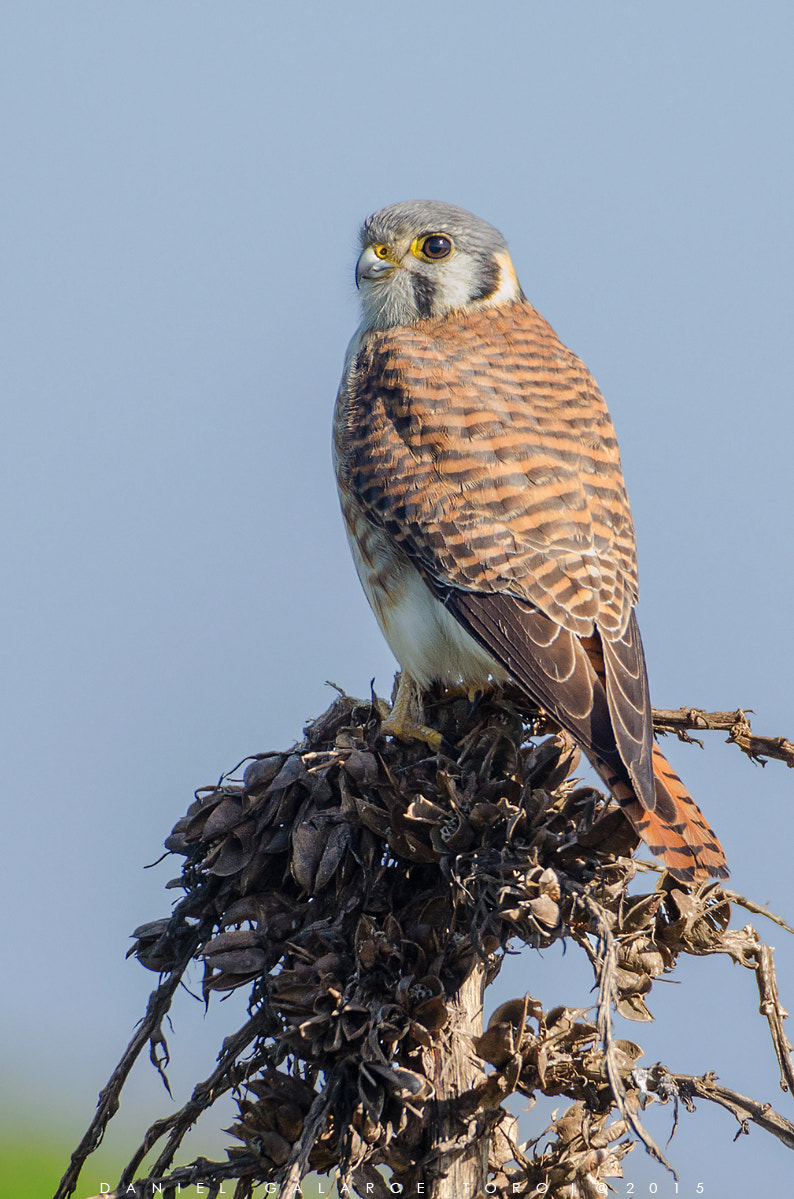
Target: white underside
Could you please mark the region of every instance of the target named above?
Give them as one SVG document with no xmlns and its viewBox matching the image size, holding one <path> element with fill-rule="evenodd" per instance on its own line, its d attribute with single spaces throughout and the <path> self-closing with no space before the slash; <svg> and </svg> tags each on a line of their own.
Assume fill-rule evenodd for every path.
<svg viewBox="0 0 794 1199">
<path fill-rule="evenodd" d="M 475 688 L 506 681 L 508 676 L 501 666 L 469 635 L 429 589 L 416 569 L 403 558 L 398 569 L 389 571 L 388 587 L 384 588 L 363 558 L 355 540 L 351 536 L 350 543 L 359 577 L 385 637 L 401 667 L 424 689 L 436 680 L 447 686 L 462 685 Z"/>
</svg>

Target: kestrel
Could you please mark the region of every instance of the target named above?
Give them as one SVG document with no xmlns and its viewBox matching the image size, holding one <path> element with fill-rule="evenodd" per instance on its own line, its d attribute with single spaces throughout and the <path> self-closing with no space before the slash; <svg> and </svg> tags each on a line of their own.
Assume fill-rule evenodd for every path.
<svg viewBox="0 0 794 1199">
<path fill-rule="evenodd" d="M 344 518 L 360 582 L 403 673 L 387 730 L 398 736 L 418 735 L 437 747 L 441 737 L 421 724 L 421 691 L 435 682 L 474 690 L 512 681 L 580 743 L 638 833 L 674 876 L 687 883 L 728 874 L 721 844 L 654 741 L 645 661 L 634 609 L 638 596 L 635 534 L 613 426 L 602 395 L 587 369 L 522 294 L 503 236 L 489 224 L 456 206 L 435 202 L 404 202 L 380 210 L 364 222 L 356 274 L 364 316 L 349 348 L 335 411 L 334 457 Z"/>
</svg>

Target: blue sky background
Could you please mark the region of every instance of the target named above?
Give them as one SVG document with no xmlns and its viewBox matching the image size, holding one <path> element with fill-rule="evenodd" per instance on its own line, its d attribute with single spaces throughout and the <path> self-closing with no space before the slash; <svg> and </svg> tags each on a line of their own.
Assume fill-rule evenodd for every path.
<svg viewBox="0 0 794 1199">
<path fill-rule="evenodd" d="M 401 198 L 441 198 L 470 208 L 505 232 L 525 292 L 599 379 L 617 427 L 638 532 L 642 593 L 639 612 L 656 706 L 752 707 L 756 732 L 794 736 L 792 689 L 792 210 L 794 203 L 794 10 L 787 2 L 547 3 L 526 0 L 339 4 L 193 0 L 44 3 L 7 3 L 0 17 L 2 152 L 2 621 L 4 828 L 4 1100 L 7 1117 L 80 1134 L 155 980 L 124 955 L 133 927 L 169 911 L 172 864 L 145 871 L 193 793 L 251 752 L 288 746 L 331 699 L 325 679 L 363 695 L 371 678 L 388 695 L 394 664 L 360 591 L 342 532 L 330 462 L 329 422 L 346 344 L 358 320 L 353 275 L 357 225 L 370 211 Z M 653 1025 L 622 1030 L 675 1070 L 716 1070 L 725 1084 L 794 1115 L 793 1099 L 781 1091 L 752 976 L 721 959 L 682 962 L 678 985 L 656 984 Z M 774 762 L 761 771 L 712 733 L 705 749 L 665 745 L 727 847 L 735 888 L 791 918 L 792 773 Z M 737 1196 L 763 1179 L 771 1193 L 791 1178 L 791 1155 L 757 1129 L 734 1144 L 731 1117 L 700 1105 L 669 1146 L 685 1193 Z M 203 1013 L 185 994 L 175 1010 L 172 1083 L 181 1102 L 240 1013 L 237 998 Z M 546 1003 L 589 1001 L 585 964 L 555 952 L 514 958 L 491 1003 L 528 989 Z M 133 1076 L 115 1146 L 173 1108 L 146 1065 Z M 794 1003 L 794 941 L 754 919 L 777 950 L 782 1002 Z M 672 1181 L 637 1149 L 626 1162 L 627 1180 L 673 1195 Z M 653 1132 L 665 1141 L 671 1113 L 648 1113 Z M 226 1142 L 209 1130 L 196 1153 Z"/>
</svg>

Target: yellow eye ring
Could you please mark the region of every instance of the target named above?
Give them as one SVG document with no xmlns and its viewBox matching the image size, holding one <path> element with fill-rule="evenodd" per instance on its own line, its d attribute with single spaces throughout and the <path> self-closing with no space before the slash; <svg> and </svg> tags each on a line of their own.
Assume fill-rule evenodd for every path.
<svg viewBox="0 0 794 1199">
<path fill-rule="evenodd" d="M 415 256 L 425 260 L 436 261 L 446 258 L 452 253 L 454 247 L 450 237 L 442 233 L 431 233 L 416 239 L 412 245 L 412 250 Z"/>
</svg>

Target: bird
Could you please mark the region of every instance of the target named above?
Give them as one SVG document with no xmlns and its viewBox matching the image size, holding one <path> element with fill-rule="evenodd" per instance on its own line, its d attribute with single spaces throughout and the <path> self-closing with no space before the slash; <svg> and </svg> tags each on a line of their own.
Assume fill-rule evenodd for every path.
<svg viewBox="0 0 794 1199">
<path fill-rule="evenodd" d="M 378 623 L 401 668 L 396 697 L 382 731 L 406 740 L 416 736 L 438 750 L 441 735 L 424 723 L 422 695 L 434 684 L 476 692 L 511 682 L 579 743 L 638 835 L 674 878 L 687 885 L 729 876 L 721 842 L 654 740 L 645 658 L 635 612 L 639 591 L 634 527 L 613 426 L 604 399 L 590 372 L 525 297 L 501 232 L 465 209 L 437 201 L 405 201 L 382 208 L 363 222 L 355 274 L 363 316 L 348 348 L 334 413 L 333 457 L 344 522 L 358 575 Z"/>
</svg>

